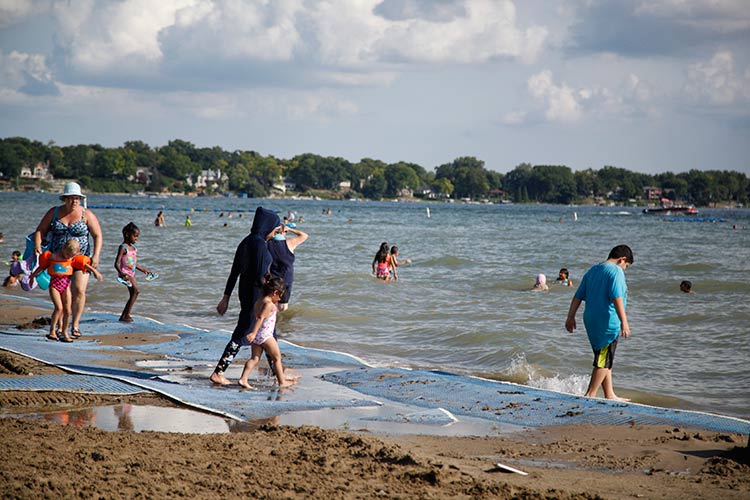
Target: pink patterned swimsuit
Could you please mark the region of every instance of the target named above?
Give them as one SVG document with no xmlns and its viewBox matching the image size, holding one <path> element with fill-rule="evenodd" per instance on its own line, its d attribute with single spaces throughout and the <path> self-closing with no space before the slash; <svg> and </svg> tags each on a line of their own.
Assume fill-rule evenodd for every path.
<svg viewBox="0 0 750 500">
<path fill-rule="evenodd" d="M 273 337 L 276 322 L 277 314 L 276 309 L 272 315 L 265 319 L 262 323 L 255 337 L 250 344 L 261 345 L 269 339 Z"/>
<path fill-rule="evenodd" d="M 137 263 L 137 247 L 133 244 L 131 250 L 126 244 L 121 244 L 120 247 L 124 247 L 125 251 L 121 258 L 120 268 L 122 273 L 130 276 L 134 276 Z"/>
</svg>

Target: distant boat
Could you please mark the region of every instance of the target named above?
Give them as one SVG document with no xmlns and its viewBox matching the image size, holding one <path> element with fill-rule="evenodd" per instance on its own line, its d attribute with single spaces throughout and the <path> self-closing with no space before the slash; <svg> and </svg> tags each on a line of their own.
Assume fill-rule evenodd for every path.
<svg viewBox="0 0 750 500">
<path fill-rule="evenodd" d="M 674 205 L 671 200 L 666 199 L 662 199 L 660 207 L 648 207 L 642 210 L 644 214 L 671 215 L 683 214 L 686 215 L 696 215 L 699 213 L 693 205 Z"/>
</svg>

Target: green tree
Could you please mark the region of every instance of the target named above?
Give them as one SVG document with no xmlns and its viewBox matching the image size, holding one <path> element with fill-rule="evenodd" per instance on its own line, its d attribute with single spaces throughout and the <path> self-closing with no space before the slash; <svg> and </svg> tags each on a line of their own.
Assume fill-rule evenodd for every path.
<svg viewBox="0 0 750 500">
<path fill-rule="evenodd" d="M 395 164 L 389 165 L 385 168 L 384 174 L 387 186 L 386 191 L 386 195 L 390 197 L 394 197 L 398 195 L 401 190 L 408 189 L 415 190 L 419 184 L 419 178 L 411 165 L 403 162 L 400 162 Z"/>
<path fill-rule="evenodd" d="M 365 197 L 376 200 L 383 198 L 386 194 L 388 185 L 385 174 L 383 170 L 377 169 L 372 173 L 370 177 L 365 183 L 362 192 Z"/>
</svg>

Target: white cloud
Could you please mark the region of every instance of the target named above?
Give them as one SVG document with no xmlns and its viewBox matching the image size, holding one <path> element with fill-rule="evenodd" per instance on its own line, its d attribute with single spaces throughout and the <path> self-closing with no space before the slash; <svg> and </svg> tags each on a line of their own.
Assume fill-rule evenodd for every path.
<svg viewBox="0 0 750 500">
<path fill-rule="evenodd" d="M 551 71 L 545 70 L 529 78 L 527 82 L 527 88 L 531 96 L 544 103 L 546 107 L 545 116 L 549 121 L 556 122 L 564 122 L 569 123 L 578 121 L 582 115 L 582 108 L 578 100 L 585 100 L 587 96 L 585 89 L 577 92 L 563 83 L 562 85 L 556 85 L 553 80 Z"/>
<path fill-rule="evenodd" d="M 143 0 L 114 1 L 110 0 L 77 0 L 73 2 L 58 2 L 54 4 L 53 10 L 58 26 L 56 40 L 65 55 L 65 62 L 70 70 L 92 75 L 113 74 L 140 74 L 153 71 L 162 58 L 158 36 L 163 29 L 174 24 L 176 12 L 201 0 L 162 0 L 155 2 Z"/>
<path fill-rule="evenodd" d="M 416 62 L 448 62 L 471 63 L 483 62 L 500 57 L 517 58 L 526 62 L 534 61 L 543 47 L 548 33 L 546 28 L 534 25 L 523 31 L 516 26 L 516 8 L 512 1 L 473 0 L 465 3 L 466 16 L 456 17 L 448 22 L 433 22 L 422 19 L 412 19 L 390 23 L 382 37 L 373 44 L 379 57 L 406 60 Z"/>
<path fill-rule="evenodd" d="M 740 101 L 750 101 L 750 70 L 745 70 L 744 75 L 738 75 L 736 71 L 733 54 L 728 51 L 717 51 L 709 61 L 694 63 L 687 68 L 687 76 L 688 80 L 685 87 L 687 94 L 694 99 L 706 101 L 711 104 L 721 106 L 726 106 L 734 104 Z"/>
<path fill-rule="evenodd" d="M 319 85 L 325 81 L 356 85 L 360 79 L 351 75 L 371 73 L 379 74 L 368 82 L 392 81 L 396 72 L 411 68 L 406 64 L 483 63 L 499 58 L 515 59 L 527 63 L 533 62 L 545 48 L 549 30 L 542 26 L 518 27 L 515 4 L 509 0 L 468 0 L 444 5 L 425 18 L 414 17 L 390 19 L 375 13 L 380 0 L 324 0 L 313 2 L 297 0 L 159 0 L 78 0 L 54 2 L 52 10 L 59 28 L 54 38 L 63 57 L 59 64 L 67 81 L 111 85 L 154 86 L 183 84 L 185 88 L 217 89 L 234 85 L 261 85 L 272 82 L 288 85 Z"/>
<path fill-rule="evenodd" d="M 27 18 L 32 15 L 37 14 L 43 11 L 47 2 L 30 0 L 0 0 L 0 29 L 17 23 Z"/>
<path fill-rule="evenodd" d="M 45 57 L 40 54 L 30 54 L 14 51 L 6 54 L 0 50 L 0 88 L 32 95 L 54 95 L 59 92 L 53 80 L 52 73 L 47 66 Z"/>
</svg>

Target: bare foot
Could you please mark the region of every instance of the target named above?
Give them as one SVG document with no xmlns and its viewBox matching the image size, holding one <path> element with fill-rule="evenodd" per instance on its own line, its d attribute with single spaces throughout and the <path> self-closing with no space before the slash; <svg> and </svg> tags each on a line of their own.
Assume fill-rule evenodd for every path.
<svg viewBox="0 0 750 500">
<path fill-rule="evenodd" d="M 607 399 L 619 402 L 631 402 L 631 399 L 627 398 L 617 397 L 619 396 L 612 396 L 614 397 L 606 398 Z"/>
<path fill-rule="evenodd" d="M 238 379 L 238 384 L 243 387 L 247 389 L 251 389 L 255 388 L 246 381 L 248 380 L 244 380 L 240 379 L 239 381 Z"/>
<path fill-rule="evenodd" d="M 133 321 L 132 317 L 128 317 L 130 316 L 126 317 L 120 317 L 119 320 L 121 322 L 133 322 Z"/>
<path fill-rule="evenodd" d="M 288 380 L 278 386 L 280 387 L 278 388 L 286 388 L 290 387 L 294 385 L 294 382 L 289 382 Z"/>
<path fill-rule="evenodd" d="M 232 383 L 221 373 L 214 372 L 210 377 L 210 381 L 218 385 L 228 385 Z"/>
</svg>

